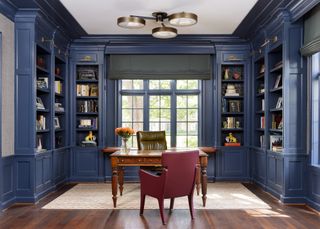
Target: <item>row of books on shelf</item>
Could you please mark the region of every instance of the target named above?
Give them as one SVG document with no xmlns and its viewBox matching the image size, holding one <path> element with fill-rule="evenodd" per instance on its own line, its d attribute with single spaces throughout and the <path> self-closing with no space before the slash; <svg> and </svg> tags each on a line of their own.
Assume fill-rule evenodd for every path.
<svg viewBox="0 0 320 229">
<path fill-rule="evenodd" d="M 280 74 L 278 75 L 277 76 L 277 77 L 274 82 L 273 89 L 276 89 L 281 87 L 282 85 L 282 75 Z M 265 92 L 265 88 L 263 83 L 262 83 L 258 85 L 257 90 L 258 94 L 260 94 Z"/>
<path fill-rule="evenodd" d="M 283 61 L 281 60 L 279 61 L 273 65 L 272 69 L 271 68 L 271 72 L 273 69 L 280 68 L 282 67 L 283 63 Z M 265 65 L 263 64 L 261 64 L 259 72 L 259 74 L 263 74 L 265 71 Z"/>
<path fill-rule="evenodd" d="M 224 97 L 222 100 L 222 112 L 241 112 L 241 101 L 239 100 L 226 100 Z"/>
<path fill-rule="evenodd" d="M 96 84 L 77 84 L 77 96 L 98 96 L 98 85 Z"/>
<path fill-rule="evenodd" d="M 80 100 L 78 101 L 77 102 L 77 112 L 85 113 L 92 112 L 98 112 L 98 100 Z"/>
<path fill-rule="evenodd" d="M 226 117 L 224 121 L 222 122 L 223 126 L 223 128 L 228 129 L 241 128 L 241 124 L 240 120 L 235 117 Z"/>
<path fill-rule="evenodd" d="M 83 118 L 78 120 L 78 128 L 88 128 L 97 129 L 98 127 L 98 118 Z"/>
<path fill-rule="evenodd" d="M 283 125 L 282 114 L 272 114 L 271 125 L 271 129 L 282 129 L 283 127 Z M 260 118 L 260 128 L 264 129 L 265 127 L 265 118 L 266 117 L 262 116 Z"/>
</svg>

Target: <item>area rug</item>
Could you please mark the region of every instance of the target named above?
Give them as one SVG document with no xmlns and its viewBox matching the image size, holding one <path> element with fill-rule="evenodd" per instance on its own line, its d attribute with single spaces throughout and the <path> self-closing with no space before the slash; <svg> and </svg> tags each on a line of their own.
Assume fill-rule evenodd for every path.
<svg viewBox="0 0 320 229">
<path fill-rule="evenodd" d="M 194 209 L 266 209 L 270 208 L 267 204 L 260 199 L 240 183 L 234 183 L 218 182 L 216 183 L 208 183 L 207 194 L 207 200 L 206 207 L 202 207 L 202 200 L 201 195 L 197 196 L 195 191 L 194 204 Z M 74 187 L 44 206 L 43 209 L 113 209 L 113 206 L 111 190 L 111 184 L 107 184 L 79 184 Z M 139 209 L 140 205 L 140 184 L 135 183 L 124 184 L 123 196 L 118 196 L 116 209 Z M 181 197 L 175 199 L 174 209 L 188 209 L 188 202 L 187 197 Z M 158 201 L 152 197 L 146 196 L 145 209 L 158 209 Z M 165 208 L 169 207 L 170 200 L 165 200 Z"/>
</svg>

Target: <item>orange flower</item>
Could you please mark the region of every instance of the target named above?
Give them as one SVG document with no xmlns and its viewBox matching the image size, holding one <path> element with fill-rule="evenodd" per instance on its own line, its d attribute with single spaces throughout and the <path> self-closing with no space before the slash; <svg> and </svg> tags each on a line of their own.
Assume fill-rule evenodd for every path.
<svg viewBox="0 0 320 229">
<path fill-rule="evenodd" d="M 131 137 L 134 133 L 134 130 L 132 128 L 128 127 L 119 127 L 115 129 L 115 134 L 121 136 L 119 137 L 127 138 Z"/>
</svg>

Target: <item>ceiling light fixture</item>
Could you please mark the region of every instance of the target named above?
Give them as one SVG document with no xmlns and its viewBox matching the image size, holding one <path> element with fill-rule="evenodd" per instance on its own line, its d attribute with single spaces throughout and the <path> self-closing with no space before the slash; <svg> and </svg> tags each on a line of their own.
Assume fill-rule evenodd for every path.
<svg viewBox="0 0 320 229">
<path fill-rule="evenodd" d="M 197 15 L 192 13 L 183 12 L 179 13 L 175 13 L 170 15 L 164 12 L 153 12 L 152 17 L 140 16 L 131 15 L 128 17 L 120 17 L 116 20 L 119 27 L 132 29 L 133 28 L 142 28 L 145 24 L 145 19 L 151 20 L 155 20 L 157 22 L 161 23 L 161 27 L 157 27 L 152 30 L 152 35 L 157 38 L 165 39 L 172 38 L 176 37 L 178 33 L 176 28 L 165 26 L 164 21 L 166 18 L 171 25 L 178 26 L 190 26 L 196 24 L 198 19 Z"/>
</svg>

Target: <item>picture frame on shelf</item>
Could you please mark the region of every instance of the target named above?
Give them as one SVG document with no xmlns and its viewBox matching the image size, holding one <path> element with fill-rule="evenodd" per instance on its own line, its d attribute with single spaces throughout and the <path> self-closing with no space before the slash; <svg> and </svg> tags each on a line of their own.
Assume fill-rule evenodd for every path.
<svg viewBox="0 0 320 229">
<path fill-rule="evenodd" d="M 48 89 L 48 77 L 38 77 L 37 82 L 37 89 Z"/>
<path fill-rule="evenodd" d="M 98 85 L 91 85 L 90 88 L 90 96 L 98 96 Z"/>
<path fill-rule="evenodd" d="M 41 110 L 45 110 L 45 107 L 43 102 L 41 98 L 40 97 L 36 97 L 36 109 Z"/>
<path fill-rule="evenodd" d="M 241 112 L 241 108 L 240 101 L 238 100 L 231 100 L 227 101 L 229 102 L 229 112 L 236 113 Z"/>
<path fill-rule="evenodd" d="M 56 117 L 54 119 L 54 128 L 57 129 L 61 128 L 60 125 L 59 119 L 60 118 Z"/>
<path fill-rule="evenodd" d="M 276 79 L 274 85 L 274 87 L 272 88 L 276 89 L 280 87 L 281 86 L 281 82 L 280 84 L 282 76 L 283 75 L 279 74 Z"/>
<path fill-rule="evenodd" d="M 283 106 L 283 98 L 281 97 L 279 97 L 276 104 L 276 109 L 281 109 Z"/>
<path fill-rule="evenodd" d="M 56 102 L 55 105 L 55 112 L 64 112 L 64 108 L 62 104 L 63 103 L 60 103 Z"/>
</svg>

